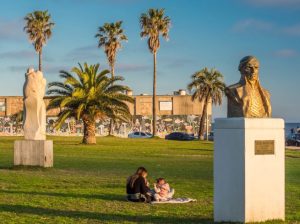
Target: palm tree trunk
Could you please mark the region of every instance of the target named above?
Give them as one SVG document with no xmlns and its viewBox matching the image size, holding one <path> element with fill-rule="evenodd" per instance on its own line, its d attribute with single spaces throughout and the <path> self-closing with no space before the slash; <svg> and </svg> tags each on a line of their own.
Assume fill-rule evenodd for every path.
<svg viewBox="0 0 300 224">
<path fill-rule="evenodd" d="M 153 137 L 156 136 L 157 132 L 156 131 L 156 52 L 154 52 L 153 55 L 154 64 L 153 65 L 153 97 L 152 104 L 153 108 L 152 106 L 153 112 L 152 110 L 153 116 L 153 123 L 152 121 L 153 128 L 152 126 Z"/>
<path fill-rule="evenodd" d="M 42 71 L 42 48 L 39 52 L 39 71 Z"/>
<path fill-rule="evenodd" d="M 114 78 L 114 76 L 115 70 L 114 65 L 111 65 L 111 77 Z"/>
<path fill-rule="evenodd" d="M 95 125 L 95 121 L 91 119 L 85 118 L 83 117 L 84 130 L 84 134 L 82 143 L 87 144 L 96 144 L 96 139 L 95 132 L 96 130 Z"/>
<path fill-rule="evenodd" d="M 114 133 L 114 121 L 111 117 L 110 121 L 109 130 L 109 136 L 112 136 Z M 111 64 L 111 77 L 114 78 L 114 66 L 115 65 Z"/>
<path fill-rule="evenodd" d="M 113 136 L 114 134 L 114 122 L 112 118 L 110 119 L 109 132 L 109 136 Z"/>
<path fill-rule="evenodd" d="M 204 103 L 201 117 L 199 124 L 198 139 L 200 140 L 204 140 L 204 124 L 206 117 L 207 109 L 208 99 L 209 97 L 207 96 L 205 100 L 202 102 Z"/>
</svg>

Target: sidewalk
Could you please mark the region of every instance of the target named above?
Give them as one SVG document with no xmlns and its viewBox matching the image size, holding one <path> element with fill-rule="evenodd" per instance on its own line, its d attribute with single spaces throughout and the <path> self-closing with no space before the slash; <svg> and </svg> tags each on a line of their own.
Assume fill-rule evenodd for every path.
<svg viewBox="0 0 300 224">
<path fill-rule="evenodd" d="M 300 147 L 294 146 L 285 146 L 286 149 L 293 150 L 300 151 Z"/>
</svg>

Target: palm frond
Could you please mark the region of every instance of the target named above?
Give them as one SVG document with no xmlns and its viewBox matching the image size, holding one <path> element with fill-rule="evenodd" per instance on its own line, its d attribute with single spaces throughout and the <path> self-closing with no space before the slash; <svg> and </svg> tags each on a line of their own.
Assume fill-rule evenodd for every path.
<svg viewBox="0 0 300 224">
<path fill-rule="evenodd" d="M 111 67 L 113 67 L 115 62 L 116 58 L 117 51 L 121 49 L 122 47 L 122 43 L 123 41 L 127 41 L 127 36 L 124 34 L 124 30 L 120 27 L 122 27 L 122 21 L 118 21 L 114 23 L 104 23 L 103 26 L 102 26 L 98 28 L 98 32 L 95 36 L 98 40 L 98 46 L 99 48 L 103 47 L 109 63 Z"/>
<path fill-rule="evenodd" d="M 88 117 L 93 120 L 98 116 L 105 117 L 109 117 L 113 119 L 119 116 L 119 119 L 127 120 L 131 117 L 128 105 L 134 101 L 132 97 L 126 95 L 123 93 L 131 88 L 120 84 L 114 85 L 115 82 L 125 80 L 120 75 L 113 78 L 108 77 L 110 71 L 106 70 L 100 70 L 100 64 L 92 65 L 85 63 L 83 65 L 79 64 L 78 67 L 73 67 L 71 72 L 64 71 L 60 71 L 60 78 L 64 80 L 61 82 L 53 82 L 48 85 L 49 87 L 48 93 L 55 96 L 50 102 L 48 106 L 49 109 L 57 108 L 61 108 L 61 112 L 57 124 L 59 126 L 63 123 L 66 118 L 72 116 L 77 118 Z M 75 78 L 77 75 L 78 79 Z"/>
<path fill-rule="evenodd" d="M 153 53 L 154 53 L 159 49 L 160 45 L 160 41 L 159 37 L 161 36 L 167 40 L 168 40 L 168 36 L 171 24 L 171 21 L 169 17 L 164 15 L 166 10 L 162 9 L 149 9 L 147 13 L 142 13 L 140 17 L 140 23 L 141 31 L 140 36 L 143 38 L 148 37 L 148 44 L 149 50 Z"/>
<path fill-rule="evenodd" d="M 222 97 L 224 93 L 225 87 L 225 85 L 223 81 L 223 76 L 220 72 L 215 69 L 208 70 L 210 69 L 206 68 L 196 72 L 191 76 L 192 80 L 188 85 L 187 88 L 192 94 L 192 100 L 198 100 L 201 102 L 205 100 L 206 99 L 211 99 L 213 104 L 218 105 L 222 104 Z"/>
<path fill-rule="evenodd" d="M 32 42 L 36 51 L 40 52 L 44 44 L 45 45 L 47 41 L 51 36 L 52 34 L 52 28 L 53 28 L 55 24 L 51 21 L 51 16 L 48 12 L 47 10 L 45 11 L 35 11 L 26 15 L 25 19 L 24 17 L 25 23 L 24 30 L 28 35 L 30 42 Z"/>
</svg>

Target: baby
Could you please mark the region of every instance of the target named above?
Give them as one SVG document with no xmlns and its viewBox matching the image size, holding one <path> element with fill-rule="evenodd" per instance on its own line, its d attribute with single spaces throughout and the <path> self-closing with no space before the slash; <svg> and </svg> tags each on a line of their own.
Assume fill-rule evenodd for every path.
<svg viewBox="0 0 300 224">
<path fill-rule="evenodd" d="M 155 190 L 154 197 L 155 201 L 165 201 L 173 197 L 174 193 L 174 189 L 170 189 L 170 187 L 168 183 L 166 182 L 164 178 L 158 178 L 156 183 L 154 183 L 154 192 Z"/>
</svg>

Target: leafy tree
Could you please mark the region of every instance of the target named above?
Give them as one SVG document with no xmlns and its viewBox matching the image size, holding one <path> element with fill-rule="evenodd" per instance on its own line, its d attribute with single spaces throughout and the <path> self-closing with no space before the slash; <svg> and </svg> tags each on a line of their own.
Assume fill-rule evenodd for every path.
<svg viewBox="0 0 300 224">
<path fill-rule="evenodd" d="M 209 102 L 215 105 L 222 105 L 222 97 L 224 93 L 225 88 L 225 84 L 223 81 L 223 75 L 218 71 L 214 69 L 209 70 L 208 68 L 205 68 L 196 72 L 191 76 L 192 82 L 188 85 L 188 89 L 192 94 L 192 101 L 198 100 L 203 103 L 203 107 L 201 113 L 201 118 L 199 122 L 199 131 L 198 133 L 199 139 L 203 139 L 204 131 L 204 123 L 207 113 L 207 107 Z"/>
<path fill-rule="evenodd" d="M 150 51 L 153 55 L 154 66 L 153 67 L 153 98 L 152 102 L 153 108 L 152 107 L 153 119 L 153 128 L 152 126 L 153 136 L 157 135 L 156 134 L 156 113 L 157 115 L 156 106 L 156 75 L 157 77 L 156 70 L 156 58 L 157 52 L 160 46 L 160 35 L 167 40 L 169 32 L 170 26 L 170 19 L 167 15 L 166 17 L 164 9 L 149 9 L 147 13 L 142 13 L 140 17 L 140 23 L 141 31 L 140 35 L 142 38 L 147 37 L 148 39 L 148 47 Z"/>
<path fill-rule="evenodd" d="M 38 52 L 39 56 L 39 70 L 42 71 L 42 49 L 45 44 L 52 34 L 52 29 L 54 25 L 54 24 L 51 20 L 51 16 L 48 12 L 47 10 L 45 11 L 35 11 L 31 13 L 27 14 L 28 15 L 24 18 L 26 22 L 26 23 L 24 30 L 28 35 L 30 42 L 32 42 L 36 52 Z"/>
<path fill-rule="evenodd" d="M 98 46 L 99 48 L 103 47 L 110 67 L 111 72 L 111 76 L 114 77 L 115 73 L 115 66 L 117 51 L 122 48 L 122 46 L 121 42 L 123 41 L 127 41 L 127 38 L 122 28 L 122 21 L 118 21 L 114 23 L 106 23 L 102 26 L 98 28 L 98 33 L 94 36 L 99 39 L 98 40 Z M 113 120 L 111 119 L 109 134 L 113 136 Z"/>
<path fill-rule="evenodd" d="M 48 85 L 49 89 L 47 93 L 55 96 L 48 105 L 48 109 L 61 107 L 61 111 L 58 116 L 55 126 L 58 128 L 62 125 L 67 118 L 74 117 L 77 119 L 82 119 L 84 126 L 84 132 L 83 143 L 88 144 L 96 144 L 95 129 L 96 118 L 102 120 L 108 117 L 117 120 L 128 122 L 131 120 L 131 116 L 127 102 L 128 103 L 132 103 L 134 99 L 122 92 L 130 90 L 129 87 L 118 84 L 114 84 L 118 81 L 122 81 L 124 80 L 121 76 L 109 77 L 108 78 L 109 70 L 98 71 L 100 64 L 92 65 L 88 65 L 86 62 L 83 67 L 80 63 L 78 67 L 73 67 L 71 71 L 76 75 L 73 75 L 66 71 L 60 71 L 60 77 L 65 80 L 62 82 L 53 82 Z"/>
</svg>

